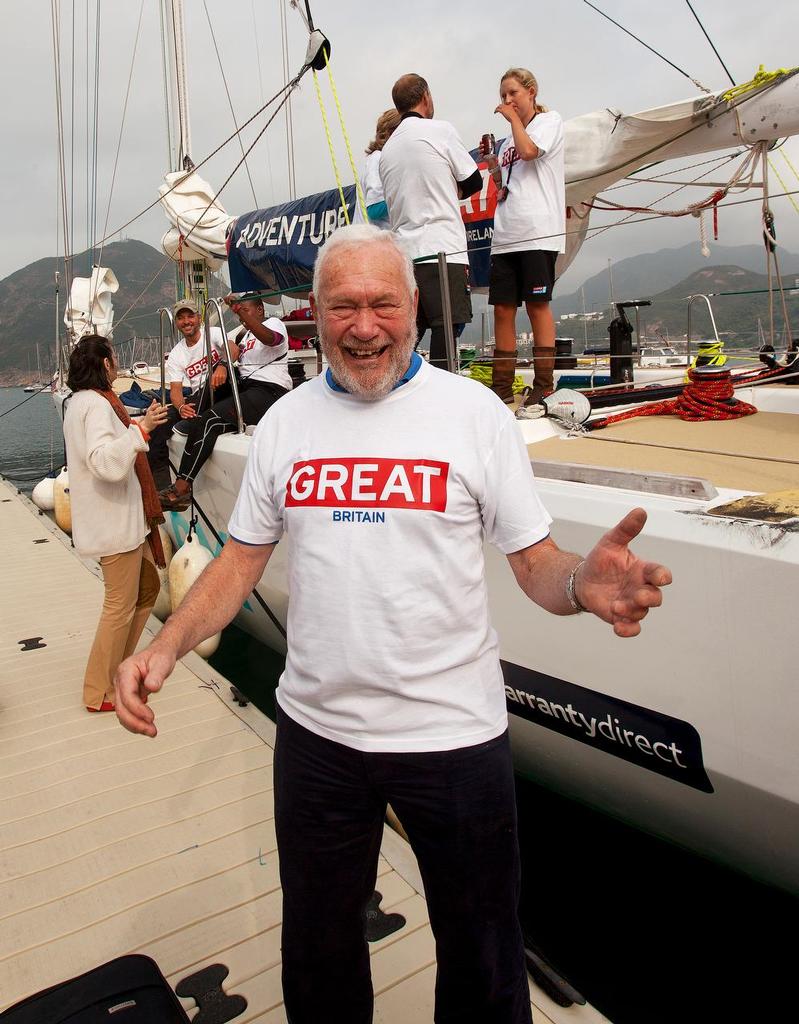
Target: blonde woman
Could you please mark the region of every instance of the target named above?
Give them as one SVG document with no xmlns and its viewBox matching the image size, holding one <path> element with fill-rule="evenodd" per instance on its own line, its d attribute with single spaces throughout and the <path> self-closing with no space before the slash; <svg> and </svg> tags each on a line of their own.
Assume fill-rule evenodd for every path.
<svg viewBox="0 0 799 1024">
<path fill-rule="evenodd" d="M 163 521 L 158 496 L 146 456 L 150 433 L 166 420 L 166 407 L 153 402 L 135 426 L 111 385 L 117 374 L 117 362 L 109 339 L 92 334 L 82 338 L 71 352 L 67 384 L 73 392 L 67 402 L 64 420 L 64 436 L 69 470 L 74 544 L 79 553 L 98 559 L 102 569 L 105 591 L 103 608 L 84 676 L 83 701 L 88 712 L 115 711 L 113 678 L 119 663 L 133 652 L 160 589 L 156 567 L 166 564 L 156 524 Z"/>
<path fill-rule="evenodd" d="M 362 191 L 367 211 L 369 222 L 382 229 L 390 229 L 388 210 L 379 173 L 380 157 L 384 146 L 400 122 L 400 114 L 394 107 L 380 115 L 377 121 L 374 138 L 365 151 L 367 155 L 360 181 Z M 354 223 L 363 223 L 364 219 L 360 203 L 360 197 L 356 197 Z"/>
<path fill-rule="evenodd" d="M 516 361 L 516 310 L 524 302 L 533 334 L 535 373 L 533 388 L 525 398 L 525 404 L 535 403 L 554 389 L 555 325 L 550 306 L 555 279 L 556 256 L 565 250 L 564 132 L 561 116 L 538 103 L 538 84 L 534 75 L 526 68 L 511 68 L 500 78 L 500 103 L 495 109 L 510 125 L 510 132 L 494 158 L 489 157 L 489 168 L 497 167 L 502 177 L 494 221 L 488 303 L 494 306 L 496 339 L 492 388 L 504 402 L 511 403 Z"/>
</svg>

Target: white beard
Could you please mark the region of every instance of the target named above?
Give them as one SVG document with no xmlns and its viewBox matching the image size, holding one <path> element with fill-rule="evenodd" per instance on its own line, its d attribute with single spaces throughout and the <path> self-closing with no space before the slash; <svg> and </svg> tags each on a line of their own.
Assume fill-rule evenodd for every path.
<svg viewBox="0 0 799 1024">
<path fill-rule="evenodd" d="M 375 401 L 384 397 L 390 393 L 408 369 L 411 357 L 417 338 L 416 324 L 412 324 L 404 342 L 396 343 L 390 348 L 388 365 L 385 370 L 366 373 L 359 373 L 351 371 L 337 347 L 328 345 L 320 322 L 319 337 L 323 353 L 326 357 L 335 381 L 348 392 L 368 401 Z"/>
</svg>

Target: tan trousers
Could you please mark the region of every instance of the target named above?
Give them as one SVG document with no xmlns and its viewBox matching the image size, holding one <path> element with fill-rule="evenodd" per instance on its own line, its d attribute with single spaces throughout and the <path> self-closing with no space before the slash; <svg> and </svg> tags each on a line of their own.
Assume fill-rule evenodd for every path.
<svg viewBox="0 0 799 1024">
<path fill-rule="evenodd" d="M 100 562 L 103 574 L 105 593 L 101 616 L 90 654 L 84 678 L 83 699 L 86 707 L 99 708 L 104 701 L 114 702 L 113 678 L 119 664 L 134 651 L 159 592 L 160 582 L 147 540 L 134 551 L 101 557 Z"/>
</svg>

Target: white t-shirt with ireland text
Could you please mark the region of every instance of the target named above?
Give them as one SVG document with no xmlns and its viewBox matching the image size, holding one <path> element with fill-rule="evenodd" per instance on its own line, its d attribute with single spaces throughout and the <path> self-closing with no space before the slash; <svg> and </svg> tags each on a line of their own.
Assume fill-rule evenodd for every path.
<svg viewBox="0 0 799 1024">
<path fill-rule="evenodd" d="M 537 158 L 523 162 L 518 156 L 511 132 L 498 151 L 498 161 L 502 171 L 503 183 L 509 187 L 506 201 L 497 204 L 493 226 L 492 253 L 502 253 L 535 250 L 546 250 L 560 253 L 565 252 L 565 179 L 563 123 L 559 113 L 548 111 L 536 115 L 527 127 L 527 133 L 541 152 Z"/>
<path fill-rule="evenodd" d="M 546 538 L 551 520 L 538 497 L 527 451 L 511 412 L 483 385 L 424 364 L 409 381 L 374 403 L 334 390 L 322 374 L 272 405 L 253 435 L 245 476 L 229 526 L 230 535 L 242 544 L 270 544 L 287 534 L 289 575 L 288 655 L 276 698 L 287 715 L 314 733 L 363 751 L 435 751 L 475 745 L 500 735 L 508 724 L 497 637 L 489 621 L 483 552 L 484 538 L 507 554 Z"/>
<path fill-rule="evenodd" d="M 384 145 L 379 162 L 379 175 L 382 182 L 392 230 L 398 234 L 411 258 L 446 252 L 449 263 L 468 264 L 467 239 L 459 201 L 457 183 L 465 181 L 477 171 L 477 165 L 464 146 L 454 127 L 446 121 L 407 115 Z"/>
<path fill-rule="evenodd" d="M 288 336 L 285 324 L 278 317 L 270 317 L 262 322 L 266 328 L 282 337 L 282 341 L 276 345 L 265 345 L 248 330 L 242 337 L 240 330 L 229 335 L 240 348 L 238 362 L 241 377 L 243 381 L 274 383 L 288 390 L 292 390 L 292 380 L 288 367 Z"/>
<path fill-rule="evenodd" d="M 207 373 L 207 358 L 204 329 L 204 324 L 200 329 L 200 339 L 190 347 L 182 337 L 168 354 L 165 370 L 166 384 L 178 383 L 195 391 L 202 387 Z M 211 327 L 212 358 L 213 366 L 225 358 L 224 351 L 224 339 L 220 327 Z"/>
</svg>

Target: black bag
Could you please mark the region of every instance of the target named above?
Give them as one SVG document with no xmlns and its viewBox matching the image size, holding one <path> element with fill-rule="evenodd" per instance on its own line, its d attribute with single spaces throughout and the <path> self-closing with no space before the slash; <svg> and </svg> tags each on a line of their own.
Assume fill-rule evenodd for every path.
<svg viewBox="0 0 799 1024">
<path fill-rule="evenodd" d="M 1 1024 L 114 1024 L 188 1024 L 189 1018 L 177 997 L 153 960 L 143 955 L 125 955 L 117 958 L 82 975 L 47 989 L 20 1002 L 0 1014 Z"/>
</svg>

